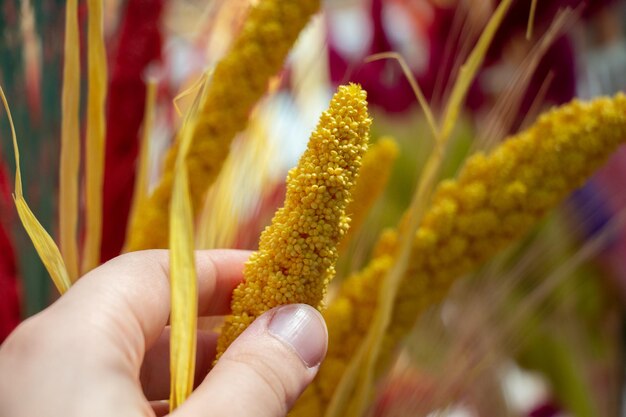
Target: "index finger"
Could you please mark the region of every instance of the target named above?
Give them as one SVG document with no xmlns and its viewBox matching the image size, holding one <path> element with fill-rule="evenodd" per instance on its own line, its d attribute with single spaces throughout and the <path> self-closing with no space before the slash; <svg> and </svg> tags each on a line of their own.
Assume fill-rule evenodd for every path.
<svg viewBox="0 0 626 417">
<path fill-rule="evenodd" d="M 142 357 L 143 353 L 159 336 L 167 322 L 170 312 L 169 255 L 168 250 L 150 250 L 125 254 L 110 261 L 88 273 L 75 284 L 53 307 L 57 314 L 67 315 L 67 320 L 84 320 L 115 327 L 113 330 L 130 342 L 134 351 Z M 243 264 L 251 253 L 247 251 L 227 250 L 211 250 L 207 251 L 196 251 L 196 267 L 198 279 L 198 315 L 218 315 L 227 314 L 230 310 L 230 300 L 232 291 L 242 280 Z"/>
</svg>

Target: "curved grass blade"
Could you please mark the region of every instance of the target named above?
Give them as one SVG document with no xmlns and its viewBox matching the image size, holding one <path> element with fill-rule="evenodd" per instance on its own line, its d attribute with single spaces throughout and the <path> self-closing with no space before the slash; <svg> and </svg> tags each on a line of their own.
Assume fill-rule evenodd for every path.
<svg viewBox="0 0 626 417">
<path fill-rule="evenodd" d="M 191 143 L 193 130 L 199 101 L 206 92 L 206 82 L 188 114 L 182 129 L 180 148 L 176 158 L 169 221 L 169 229 L 171 300 L 170 373 L 171 371 L 170 412 L 182 404 L 192 392 L 195 367 L 197 328 L 197 278 L 195 269 L 193 220 L 193 210 L 186 159 Z"/>
<path fill-rule="evenodd" d="M 71 285 L 70 279 L 62 257 L 60 252 L 53 240 L 36 218 L 27 204 L 23 196 L 23 189 L 21 179 L 21 171 L 16 133 L 11 114 L 3 89 L 0 86 L 0 95 L 9 120 L 11 131 L 14 150 L 16 168 L 15 179 L 15 188 L 14 199 L 19 217 L 39 256 L 51 277 L 56 287 L 60 294 L 65 293 Z"/>
<path fill-rule="evenodd" d="M 366 63 L 384 59 L 393 59 L 397 61 L 410 85 L 417 100 L 425 116 L 430 129 L 434 137 L 438 136 L 439 129 L 436 122 L 431 108 L 423 92 L 412 73 L 406 61 L 403 56 L 396 52 L 382 52 L 384 53 L 379 53 L 368 56 L 365 60 Z"/>
<path fill-rule="evenodd" d="M 488 50 L 496 33 L 508 11 L 513 0 L 503 0 L 493 14 L 466 62 L 462 66 L 446 106 L 437 141 L 438 147 L 442 147 L 448 139 L 456 123 L 459 113 L 472 82 L 481 66 Z"/>
</svg>

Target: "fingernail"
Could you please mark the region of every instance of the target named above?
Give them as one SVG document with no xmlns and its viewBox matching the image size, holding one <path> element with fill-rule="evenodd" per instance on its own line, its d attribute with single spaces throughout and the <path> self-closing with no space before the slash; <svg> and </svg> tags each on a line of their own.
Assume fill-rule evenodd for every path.
<svg viewBox="0 0 626 417">
<path fill-rule="evenodd" d="M 279 307 L 267 327 L 270 334 L 292 348 L 298 355 L 307 367 L 311 368 L 319 365 L 325 356 L 327 347 L 327 338 L 328 338 L 326 326 L 321 315 L 317 310 L 310 306 L 305 304 L 295 304 Z"/>
</svg>

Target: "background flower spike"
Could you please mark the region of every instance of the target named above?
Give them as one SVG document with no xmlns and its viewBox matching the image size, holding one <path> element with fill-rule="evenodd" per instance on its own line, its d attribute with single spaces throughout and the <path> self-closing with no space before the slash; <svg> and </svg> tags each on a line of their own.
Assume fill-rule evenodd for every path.
<svg viewBox="0 0 626 417">
<path fill-rule="evenodd" d="M 346 212 L 351 218 L 350 228 L 347 237 L 340 242 L 340 251 L 343 252 L 348 246 L 350 242 L 359 231 L 367 217 L 370 210 L 384 191 L 386 187 L 399 151 L 398 145 L 394 139 L 390 137 L 382 137 L 375 143 L 370 145 L 363 158 L 362 166 L 359 174 L 359 178 L 356 183 L 353 192 L 353 199 L 347 207 Z"/>
<path fill-rule="evenodd" d="M 311 16 L 319 10 L 319 0 L 306 0 L 297 2 L 278 0 L 263 0 L 253 7 L 239 35 L 228 54 L 217 64 L 210 78 L 207 94 L 200 104 L 187 160 L 194 215 L 198 213 L 202 207 L 207 189 L 215 181 L 228 154 L 233 137 L 245 128 L 251 110 L 267 89 L 270 78 L 278 73 L 289 51 Z M 167 246 L 167 216 L 171 194 L 176 156 L 179 148 L 177 143 L 168 153 L 165 163 L 165 171 L 156 189 L 131 220 L 131 232 L 128 236 L 127 249 L 131 251 L 152 248 L 163 248 Z"/>
<path fill-rule="evenodd" d="M 490 154 L 478 153 L 468 159 L 455 180 L 444 180 L 438 186 L 413 242 L 409 266 L 397 292 L 390 325 L 384 337 L 376 371 L 379 376 L 385 371 L 395 350 L 421 313 L 444 298 L 454 281 L 470 272 L 508 246 L 524 236 L 553 208 L 572 191 L 581 185 L 626 139 L 626 95 L 620 93 L 612 98 L 600 98 L 587 103 L 576 100 L 568 104 L 545 113 L 528 129 L 507 139 Z M 397 232 L 388 230 L 382 234 L 375 256 L 363 270 L 346 279 L 335 298 L 323 314 L 328 325 L 329 343 L 327 357 L 311 387 L 307 389 L 292 412 L 293 416 L 311 416 L 307 408 L 325 410 L 350 362 L 367 334 L 377 308 L 378 291 L 394 261 Z"/>
</svg>

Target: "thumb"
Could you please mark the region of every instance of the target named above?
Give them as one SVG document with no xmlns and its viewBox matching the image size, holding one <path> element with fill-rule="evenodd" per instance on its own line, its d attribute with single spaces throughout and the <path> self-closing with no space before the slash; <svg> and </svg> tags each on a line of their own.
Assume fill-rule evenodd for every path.
<svg viewBox="0 0 626 417">
<path fill-rule="evenodd" d="M 239 417 L 266 417 L 285 416 L 301 393 L 313 379 L 326 353 L 328 336 L 325 323 L 320 313 L 312 307 L 304 304 L 294 304 L 280 307 L 270 310 L 255 320 L 231 345 L 224 353 L 216 365 L 203 382 L 189 398 L 173 415 L 180 417 L 228 416 Z"/>
</svg>

